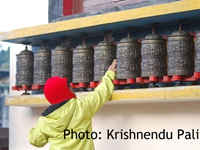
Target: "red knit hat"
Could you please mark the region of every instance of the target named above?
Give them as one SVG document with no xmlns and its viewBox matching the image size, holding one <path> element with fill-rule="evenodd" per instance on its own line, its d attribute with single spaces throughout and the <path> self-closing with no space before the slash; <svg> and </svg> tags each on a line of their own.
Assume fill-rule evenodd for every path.
<svg viewBox="0 0 200 150">
<path fill-rule="evenodd" d="M 56 76 L 54 77 L 52 77 L 48 79 L 47 80 L 45 84 L 44 90 L 44 94 L 47 100 L 52 104 L 56 104 L 61 102 L 65 100 L 68 100 L 72 98 L 73 98 L 77 97 L 70 91 L 67 78 L 63 78 Z"/>
</svg>

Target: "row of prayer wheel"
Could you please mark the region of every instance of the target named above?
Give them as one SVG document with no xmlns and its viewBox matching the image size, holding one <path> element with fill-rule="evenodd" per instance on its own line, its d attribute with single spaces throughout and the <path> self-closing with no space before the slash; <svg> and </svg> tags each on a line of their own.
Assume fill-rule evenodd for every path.
<svg viewBox="0 0 200 150">
<path fill-rule="evenodd" d="M 190 35 L 187 31 L 180 29 L 172 33 L 166 40 L 152 30 L 152 34 L 146 36 L 140 43 L 135 39 L 130 37 L 130 34 L 115 45 L 111 42 L 107 40 L 105 35 L 105 39 L 93 48 L 83 40 L 82 44 L 77 46 L 72 52 L 64 43 L 52 50 L 52 51 L 45 46 L 36 52 L 34 53 L 26 49 L 17 55 L 17 63 L 16 86 L 37 84 L 44 85 L 47 79 L 52 76 L 67 77 L 71 83 L 77 83 L 84 82 L 86 83 L 94 81 L 100 81 L 115 57 L 118 61 L 117 68 L 117 79 L 124 79 L 140 77 L 146 77 L 155 76 L 157 77 L 177 75 L 192 75 L 196 72 L 200 72 L 200 32 L 196 32 L 196 45 L 194 41 L 194 36 Z M 194 54 L 194 47 L 196 47 L 196 51 Z"/>
</svg>

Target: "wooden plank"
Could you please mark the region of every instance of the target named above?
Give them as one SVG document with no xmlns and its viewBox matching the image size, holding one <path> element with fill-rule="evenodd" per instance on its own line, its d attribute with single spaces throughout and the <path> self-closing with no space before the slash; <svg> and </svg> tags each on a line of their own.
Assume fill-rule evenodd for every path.
<svg viewBox="0 0 200 150">
<path fill-rule="evenodd" d="M 119 90 L 115 90 L 112 95 L 111 99 L 108 104 L 124 103 L 128 103 L 149 102 L 167 102 L 188 101 L 200 101 L 200 85 L 195 85 L 197 86 L 187 86 L 173 87 L 151 88 L 133 89 Z M 6 97 L 5 102 L 6 105 L 16 106 L 37 107 L 49 106 L 50 105 L 43 94 L 40 94 L 36 95 L 10 96 Z M 91 92 L 77 92 L 76 94 L 78 99 L 79 98 L 85 96 Z"/>
</svg>

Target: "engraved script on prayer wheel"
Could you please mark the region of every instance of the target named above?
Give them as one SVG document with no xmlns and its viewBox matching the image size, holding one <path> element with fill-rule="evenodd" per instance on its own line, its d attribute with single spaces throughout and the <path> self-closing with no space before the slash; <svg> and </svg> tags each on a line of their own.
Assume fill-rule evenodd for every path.
<svg viewBox="0 0 200 150">
<path fill-rule="evenodd" d="M 33 52 L 28 50 L 26 45 L 26 49 L 21 52 L 19 52 L 21 53 L 16 55 L 17 59 L 17 61 L 16 66 L 17 64 L 16 73 L 16 86 L 29 85 L 30 87 L 33 83 Z"/>
<path fill-rule="evenodd" d="M 83 42 L 84 43 L 76 47 L 77 48 L 73 50 L 73 68 L 72 79 L 72 83 L 77 83 L 81 82 L 88 83 L 92 81 L 93 81 L 94 62 L 94 51 L 92 47 L 90 45 L 86 44 Z"/>
<path fill-rule="evenodd" d="M 116 46 L 110 41 L 106 40 L 106 37 L 105 40 L 99 43 L 95 46 L 94 51 L 94 81 L 100 81 L 104 75 L 105 73 L 108 69 L 108 68 L 112 62 L 116 57 Z"/>
<path fill-rule="evenodd" d="M 168 36 L 168 44 L 167 48 L 168 56 L 168 75 L 193 75 L 194 71 L 194 37 L 190 35 L 187 31 L 178 29 L 179 30 L 172 33 L 172 35 Z"/>
<path fill-rule="evenodd" d="M 117 62 L 117 79 L 122 79 L 135 78 L 139 76 L 141 76 L 141 52 L 140 47 L 141 49 L 141 44 L 135 39 L 128 36 L 129 37 L 124 38 L 118 43 L 117 44 L 117 52 L 116 52 L 118 64 Z"/>
<path fill-rule="evenodd" d="M 167 51 L 166 44 L 166 40 L 161 37 L 160 35 L 156 34 L 154 32 L 151 34 L 146 36 L 145 39 L 142 39 L 141 56 L 142 60 L 141 65 L 141 76 L 144 77 L 155 76 L 159 77 L 167 75 L 166 74 L 166 57 Z"/>
<path fill-rule="evenodd" d="M 195 72 L 200 72 L 200 31 L 199 31 L 197 32 L 196 33 L 196 39 L 195 48 L 196 52 L 195 59 Z"/>
<path fill-rule="evenodd" d="M 71 82 L 72 80 L 72 53 L 71 49 L 64 44 L 64 41 L 63 44 L 58 46 L 53 50 L 52 49 L 51 65 L 52 67 L 51 74 L 52 78 L 54 76 L 64 77 L 68 78 L 68 81 Z"/>
<path fill-rule="evenodd" d="M 47 46 L 45 46 L 41 48 L 36 52 L 34 54 L 34 72 L 33 83 L 35 84 L 44 85 L 47 79 L 51 77 L 51 50 L 47 48 L 45 47 Z"/>
</svg>

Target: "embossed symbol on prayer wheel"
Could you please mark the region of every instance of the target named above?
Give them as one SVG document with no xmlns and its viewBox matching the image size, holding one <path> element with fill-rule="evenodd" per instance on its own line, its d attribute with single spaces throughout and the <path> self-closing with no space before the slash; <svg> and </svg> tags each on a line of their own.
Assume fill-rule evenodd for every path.
<svg viewBox="0 0 200 150">
<path fill-rule="evenodd" d="M 69 47 L 65 45 L 65 40 L 63 39 L 62 45 L 57 46 L 53 51 L 52 49 L 51 64 L 52 68 L 51 73 L 52 78 L 54 76 L 64 77 L 68 78 L 68 81 L 71 82 L 72 80 L 72 51 Z"/>
<path fill-rule="evenodd" d="M 116 57 L 116 47 L 113 43 L 113 42 L 107 40 L 106 36 L 105 35 L 104 41 L 102 41 L 95 46 L 94 49 L 94 81 L 100 81 L 108 69 L 108 68 L 112 62 Z"/>
<path fill-rule="evenodd" d="M 32 85 L 33 83 L 33 52 L 28 50 L 26 45 L 26 47 L 25 50 L 24 50 L 18 54 L 16 55 L 17 59 L 16 66 L 17 66 L 16 71 L 16 86 L 28 85 Z"/>
<path fill-rule="evenodd" d="M 34 53 L 34 71 L 33 84 L 35 84 L 44 85 L 47 79 L 51 77 L 51 50 L 46 47 L 45 43 L 44 42 L 44 46 L 38 50 L 38 51 Z"/>
<path fill-rule="evenodd" d="M 172 35 L 168 36 L 168 44 L 167 48 L 168 56 L 168 75 L 193 75 L 194 71 L 194 37 L 190 35 L 187 31 L 183 30 L 181 30 L 181 26 L 180 24 L 179 30 L 172 33 Z"/>
<path fill-rule="evenodd" d="M 166 71 L 167 67 L 166 62 L 167 49 L 166 44 L 166 40 L 164 39 L 159 35 L 154 33 L 154 28 L 152 31 L 152 34 L 148 35 L 143 39 L 142 38 L 141 56 L 142 60 L 141 65 L 141 76 L 144 77 L 155 76 L 159 77 L 164 76 L 166 75 Z"/>
<path fill-rule="evenodd" d="M 117 44 L 117 52 L 116 52 L 118 64 L 117 62 L 117 79 L 122 79 L 135 78 L 141 76 L 141 52 L 140 47 L 141 49 L 141 44 L 135 39 L 130 37 L 130 33 L 128 33 L 128 37 L 121 39 L 122 40 L 118 43 Z"/>
<path fill-rule="evenodd" d="M 196 52 L 195 57 L 195 72 L 200 72 L 200 32 L 196 32 L 196 37 L 195 48 Z"/>
<path fill-rule="evenodd" d="M 83 39 L 83 44 L 77 46 L 76 49 L 73 50 L 73 69 L 72 78 L 72 82 L 75 83 L 83 82 L 88 83 L 92 81 L 93 81 L 94 69 L 94 51 L 92 47 L 88 44 L 85 44 L 85 39 Z"/>
</svg>

